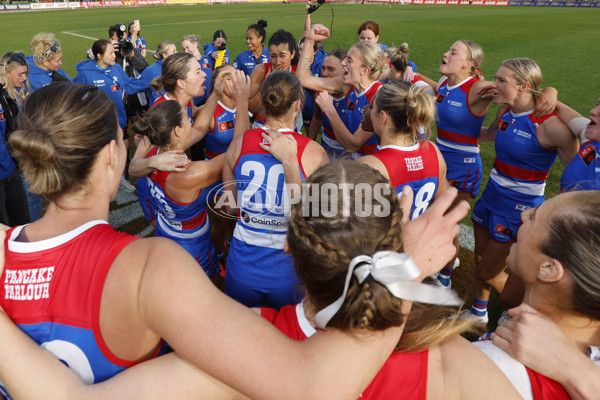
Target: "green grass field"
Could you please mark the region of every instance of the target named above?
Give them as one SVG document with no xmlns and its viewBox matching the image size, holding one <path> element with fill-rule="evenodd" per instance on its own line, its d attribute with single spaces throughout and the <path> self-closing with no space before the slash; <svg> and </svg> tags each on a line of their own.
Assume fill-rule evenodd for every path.
<svg viewBox="0 0 600 400">
<path fill-rule="evenodd" d="M 443 54 L 453 42 L 459 39 L 468 39 L 479 43 L 486 53 L 482 69 L 487 79 L 492 80 L 502 60 L 518 57 L 530 57 L 539 63 L 545 76 L 544 84 L 557 88 L 561 100 L 586 115 L 600 96 L 600 81 L 598 72 L 600 33 L 598 26 L 600 10 L 569 8 L 455 6 L 412 6 L 372 4 L 366 5 L 335 4 L 322 6 L 312 17 L 312 23 L 321 23 L 332 28 L 333 35 L 325 44 L 326 51 L 338 47 L 349 48 L 357 39 L 356 29 L 364 20 L 373 19 L 381 25 L 381 42 L 390 45 L 408 42 L 411 49 L 410 57 L 419 67 L 420 72 L 436 80 L 440 77 L 437 71 Z M 107 37 L 107 30 L 110 25 L 140 19 L 142 26 L 142 35 L 153 50 L 161 40 L 171 40 L 178 45 L 182 36 L 191 33 L 198 35 L 202 43 L 211 41 L 213 31 L 224 28 L 228 36 L 228 46 L 233 57 L 245 49 L 245 33 L 248 25 L 262 19 L 268 20 L 267 36 L 282 27 L 299 37 L 302 31 L 305 13 L 303 4 L 261 4 L 173 6 L 7 13 L 0 14 L 0 25 L 3 29 L 3 39 L 0 43 L 0 52 L 19 50 L 29 55 L 29 42 L 35 33 L 42 31 L 54 32 L 63 46 L 63 69 L 74 78 L 74 63 L 84 58 L 94 39 Z M 461 251 L 461 268 L 456 272 L 453 286 L 465 299 L 470 300 L 470 272 L 473 266 L 472 253 Z M 482 148 L 485 182 L 494 158 L 494 143 L 483 143 Z M 562 167 L 557 163 L 548 180 L 547 197 L 557 194 Z M 490 308 L 491 321 L 495 321 L 499 309 L 496 302 L 495 309 Z M 486 122 L 490 123 L 498 107 L 492 105 Z M 149 51 L 148 62 L 152 62 Z"/>
</svg>

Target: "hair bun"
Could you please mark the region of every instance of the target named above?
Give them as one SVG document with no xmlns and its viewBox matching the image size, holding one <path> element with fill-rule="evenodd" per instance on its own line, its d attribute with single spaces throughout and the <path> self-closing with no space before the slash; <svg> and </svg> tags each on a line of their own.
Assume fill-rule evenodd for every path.
<svg viewBox="0 0 600 400">
<path fill-rule="evenodd" d="M 265 29 L 268 25 L 268 24 L 266 20 L 262 20 L 262 19 L 257 22 L 257 25 L 263 26 Z"/>
</svg>

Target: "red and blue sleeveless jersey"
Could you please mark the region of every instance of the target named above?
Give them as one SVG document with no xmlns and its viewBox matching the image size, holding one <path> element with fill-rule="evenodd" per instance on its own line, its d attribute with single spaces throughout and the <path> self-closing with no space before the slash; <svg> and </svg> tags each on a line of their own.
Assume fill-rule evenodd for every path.
<svg viewBox="0 0 600 400">
<path fill-rule="evenodd" d="M 596 141 L 587 141 L 581 145 L 579 152 L 571 162 L 565 169 L 561 178 L 560 187 L 562 192 L 570 191 L 589 190 L 600 190 L 600 142 Z"/>
<path fill-rule="evenodd" d="M 266 143 L 260 134 L 265 131 L 261 128 L 246 131 L 243 138 L 240 154 L 233 168 L 237 191 L 238 218 L 228 256 L 228 273 L 236 280 L 246 284 L 272 288 L 284 287 L 297 281 L 293 266 L 292 257 L 283 251 L 283 244 L 288 230 L 289 205 L 283 165 L 272 155 L 260 147 L 258 143 Z M 302 179 L 306 177 L 301 161 L 304 150 L 312 140 L 288 129 L 279 132 L 292 135 L 297 142 L 298 150 L 297 156 L 299 169 Z"/>
<path fill-rule="evenodd" d="M 219 101 L 217 104 L 213 118 L 214 128 L 210 131 L 208 131 L 205 137 L 205 144 L 207 152 L 206 157 L 210 159 L 214 158 L 220 154 L 225 153 L 233 139 L 236 115 L 236 109 L 229 109 Z"/>
<path fill-rule="evenodd" d="M 151 105 L 151 107 L 155 106 L 155 105 L 168 100 L 173 100 L 175 99 L 171 99 L 168 95 L 168 93 L 164 93 L 164 94 L 157 98 Z M 187 106 L 186 108 L 188 116 L 193 125 L 193 122 L 192 101 L 190 101 Z"/>
<path fill-rule="evenodd" d="M 372 155 L 383 163 L 388 172 L 391 184 L 397 194 L 401 195 L 402 189 L 405 185 L 409 185 L 412 189 L 414 193 L 413 203 L 411 207 L 411 211 L 410 220 L 415 219 L 425 211 L 437 192 L 439 185 L 439 160 L 434 146 L 427 142 L 421 142 L 409 147 L 403 147 L 392 145 L 387 145 L 382 147 Z"/>
<path fill-rule="evenodd" d="M 531 207 L 536 207 L 544 201 L 545 180 L 558 155 L 556 150 L 549 150 L 542 147 L 536 135 L 537 127 L 553 114 L 536 119 L 531 116 L 532 111 L 515 114 L 508 108 L 499 120 L 495 144 L 496 156 L 487 186 L 482 197 L 485 201 L 487 207 L 498 213 L 503 213 L 509 210 L 515 210 L 521 212 Z"/>
<path fill-rule="evenodd" d="M 367 89 L 361 93 L 356 93 L 355 89 L 353 86 L 346 96 L 347 101 L 346 106 L 347 111 L 346 126 L 353 135 L 359 128 L 363 118 L 364 109 L 370 102 L 379 89 L 383 84 L 378 81 L 374 81 Z M 356 152 L 360 155 L 366 155 L 373 154 L 377 149 L 377 139 L 374 133 L 361 148 Z"/>
<path fill-rule="evenodd" d="M 87 223 L 67 233 L 38 242 L 22 242 L 17 240 L 24 226 L 16 227 L 8 232 L 5 242 L 6 260 L 4 270 L 0 278 L 4 284 L 0 287 L 0 304 L 17 325 L 37 343 L 66 364 L 87 384 L 98 383 L 110 378 L 123 370 L 145 360 L 133 361 L 123 360 L 111 352 L 104 340 L 100 328 L 100 308 L 105 279 L 117 255 L 137 237 L 115 231 L 107 222 L 95 220 Z M 158 356 L 163 350 L 161 343 L 151 358 Z"/>
<path fill-rule="evenodd" d="M 200 190 L 197 197 L 189 203 L 178 202 L 170 198 L 166 190 L 166 181 L 171 172 L 155 170 L 150 175 L 149 185 L 150 193 L 153 199 L 152 205 L 156 207 L 156 222 L 155 236 L 170 238 L 179 244 L 193 256 L 210 276 L 214 273 L 215 263 L 214 248 L 210 239 L 210 225 L 208 214 L 207 198 L 209 194 L 209 188 L 204 188 Z M 147 157 L 158 154 L 159 148 L 155 147 L 148 152 Z"/>
<path fill-rule="evenodd" d="M 373 399 L 408 399 L 423 400 L 427 399 L 428 349 L 418 352 L 393 352 L 370 384 L 361 395 L 360 399 L 366 400 Z M 297 341 L 302 341 L 316 332 L 307 320 L 302 304 L 285 306 L 279 311 L 261 307 L 261 316 L 270 322 L 283 333 L 290 338 Z"/>
<path fill-rule="evenodd" d="M 340 153 L 345 150 L 337 140 L 329 119 L 323 112 L 321 115 L 322 121 L 323 133 L 321 137 L 321 145 L 327 150 L 331 149 L 332 153 Z M 347 101 L 345 96 L 338 98 L 333 97 L 333 104 L 340 118 L 345 125 L 347 125 Z"/>
<path fill-rule="evenodd" d="M 437 121 L 437 144 L 441 152 L 479 153 L 479 148 L 478 139 L 483 122 L 485 118 L 485 114 L 481 116 L 475 115 L 469 107 L 469 92 L 471 88 L 479 79 L 474 77 L 471 77 L 455 86 L 448 86 L 448 80 L 447 78 L 439 85 L 436 100 L 437 112 L 438 116 Z"/>
</svg>

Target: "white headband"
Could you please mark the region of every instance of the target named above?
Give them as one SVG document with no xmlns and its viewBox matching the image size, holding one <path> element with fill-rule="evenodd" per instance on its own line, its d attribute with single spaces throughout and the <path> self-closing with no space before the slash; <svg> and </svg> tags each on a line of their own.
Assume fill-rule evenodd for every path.
<svg viewBox="0 0 600 400">
<path fill-rule="evenodd" d="M 452 290 L 446 290 L 430 285 L 413 282 L 412 280 L 420 276 L 421 271 L 409 254 L 389 251 L 381 251 L 375 253 L 373 257 L 362 255 L 353 258 L 350 262 L 342 295 L 333 303 L 319 311 L 315 316 L 314 321 L 318 328 L 325 329 L 329 321 L 340 309 L 346 297 L 351 277 L 353 272 L 360 285 L 369 276 L 383 285 L 397 298 L 424 303 L 451 306 L 458 306 L 463 302 Z"/>
</svg>

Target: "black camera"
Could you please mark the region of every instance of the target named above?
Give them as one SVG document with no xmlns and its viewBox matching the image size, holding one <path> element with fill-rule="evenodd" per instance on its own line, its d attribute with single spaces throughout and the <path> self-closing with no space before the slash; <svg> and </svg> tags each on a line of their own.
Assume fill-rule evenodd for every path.
<svg viewBox="0 0 600 400">
<path fill-rule="evenodd" d="M 308 6 L 307 11 L 308 14 L 310 14 L 316 11 L 321 5 L 326 4 L 326 0 L 317 0 L 317 5 L 312 5 Z"/>
<path fill-rule="evenodd" d="M 115 49 L 115 52 L 121 52 L 122 55 L 127 56 L 133 54 L 134 50 L 134 45 L 130 42 L 126 40 L 127 36 L 127 25 L 121 23 L 115 24 L 118 39 L 118 43 L 114 45 Z"/>
</svg>

